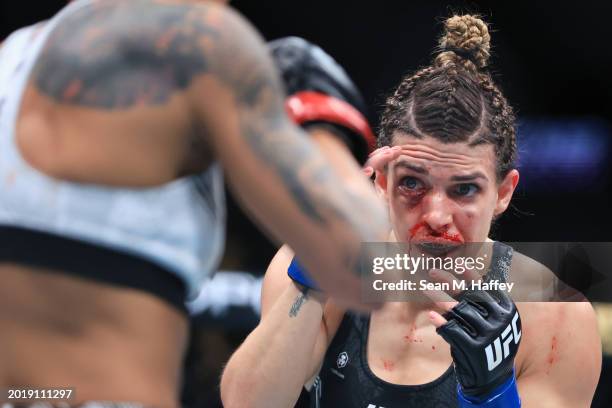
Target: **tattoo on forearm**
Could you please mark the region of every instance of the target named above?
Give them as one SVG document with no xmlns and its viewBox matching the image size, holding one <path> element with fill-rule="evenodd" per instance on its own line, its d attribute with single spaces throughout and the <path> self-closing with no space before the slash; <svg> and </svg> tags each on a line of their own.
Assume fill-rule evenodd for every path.
<svg viewBox="0 0 612 408">
<path fill-rule="evenodd" d="M 380 237 L 386 216 L 381 208 L 377 208 L 375 199 L 370 200 L 347 189 L 330 168 L 323 155 L 306 140 L 307 134 L 298 134 L 294 126 L 288 122 L 284 109 L 283 91 L 277 79 L 271 74 L 273 68 L 265 65 L 243 64 L 241 72 L 224 71 L 223 79 L 232 85 L 236 92 L 236 98 L 241 110 L 240 123 L 243 135 L 256 154 L 266 163 L 272 166 L 289 190 L 294 201 L 310 220 L 325 225 L 329 228 L 331 223 L 360 229 L 361 237 Z M 355 259 L 357 254 L 353 251 L 346 258 Z"/>
<path fill-rule="evenodd" d="M 378 212 L 371 207 L 370 202 L 362 197 L 352 196 L 342 185 L 332 171 L 321 153 L 308 142 L 306 134 L 298 134 L 295 127 L 287 120 L 284 108 L 283 89 L 275 76 L 273 67 L 245 62 L 262 59 L 252 55 L 246 56 L 243 64 L 238 63 L 233 55 L 234 70 L 222 70 L 220 77 L 236 90 L 236 99 L 241 112 L 240 123 L 243 135 L 255 154 L 272 167 L 279 176 L 304 215 L 314 222 L 328 226 L 329 222 L 335 222 L 353 227 L 358 226 L 371 231 L 362 231 L 364 236 L 375 236 L 380 223 L 354 218 L 349 220 L 348 216 L 355 214 L 355 209 L 366 204 L 360 214 L 367 214 L 375 220 Z"/>
<path fill-rule="evenodd" d="M 296 298 L 290 309 L 289 314 L 290 317 L 297 317 L 297 314 L 298 316 L 300 310 L 308 298 L 308 295 L 305 293 L 300 293 Z"/>
</svg>

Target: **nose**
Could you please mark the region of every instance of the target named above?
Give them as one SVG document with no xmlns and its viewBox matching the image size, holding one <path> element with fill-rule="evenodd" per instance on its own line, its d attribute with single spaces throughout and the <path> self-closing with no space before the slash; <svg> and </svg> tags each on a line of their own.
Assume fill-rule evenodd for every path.
<svg viewBox="0 0 612 408">
<path fill-rule="evenodd" d="M 422 217 L 422 221 L 429 226 L 430 229 L 435 232 L 446 232 L 450 227 L 453 219 L 450 204 L 443 193 L 439 192 L 432 192 L 423 198 L 422 205 L 423 212 Z"/>
</svg>

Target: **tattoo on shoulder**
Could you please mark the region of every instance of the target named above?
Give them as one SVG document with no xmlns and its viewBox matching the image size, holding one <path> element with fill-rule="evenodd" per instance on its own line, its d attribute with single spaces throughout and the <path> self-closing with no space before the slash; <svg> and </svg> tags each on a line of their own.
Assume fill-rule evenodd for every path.
<svg viewBox="0 0 612 408">
<path fill-rule="evenodd" d="M 238 118 L 241 136 L 252 152 L 276 174 L 304 216 L 318 224 L 334 223 L 361 229 L 362 237 L 376 237 L 376 228 L 386 216 L 372 206 L 372 200 L 365 200 L 345 189 L 329 167 L 323 156 L 307 139 L 306 135 L 289 122 L 284 109 L 284 92 L 278 75 L 262 39 L 248 23 L 226 7 L 210 4 L 160 0 L 107 0 L 83 4 L 64 16 L 50 34 L 34 68 L 31 80 L 40 92 L 61 103 L 107 110 L 124 110 L 137 106 L 154 106 L 166 104 L 174 94 L 187 89 L 200 75 L 209 74 L 231 91 Z M 367 214 L 372 222 L 366 222 L 357 214 Z M 295 314 L 302 305 L 296 304 Z"/>
<path fill-rule="evenodd" d="M 305 293 L 300 293 L 296 298 L 290 309 L 289 314 L 290 317 L 297 317 L 297 314 L 298 316 L 300 310 L 308 298 L 307 294 Z"/>
<path fill-rule="evenodd" d="M 200 44 L 214 38 L 219 34 L 213 24 L 207 24 L 207 7 L 195 7 L 188 4 L 146 0 L 94 2 L 80 7 L 64 16 L 50 34 L 34 68 L 32 79 L 39 90 L 50 97 L 63 103 L 113 110 L 131 107 L 135 105 L 158 105 L 167 102 L 173 92 L 187 88 L 195 76 L 205 72 L 209 65 Z"/>
</svg>

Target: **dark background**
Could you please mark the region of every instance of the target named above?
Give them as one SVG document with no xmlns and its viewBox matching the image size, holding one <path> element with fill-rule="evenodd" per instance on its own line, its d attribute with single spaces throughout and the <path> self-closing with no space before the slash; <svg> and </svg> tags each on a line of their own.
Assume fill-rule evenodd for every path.
<svg viewBox="0 0 612 408">
<path fill-rule="evenodd" d="M 481 1 L 471 2 L 445 1 L 382 1 L 372 2 L 336 1 L 261 1 L 245 0 L 232 3 L 269 39 L 290 35 L 302 36 L 320 45 L 343 65 L 363 92 L 372 109 L 371 120 L 375 126 L 384 98 L 405 74 L 429 64 L 444 18 L 454 12 L 478 12 L 491 24 L 492 46 L 491 70 L 518 114 L 519 122 L 554 124 L 546 135 L 555 144 L 555 131 L 563 132 L 571 126 L 585 129 L 577 140 L 588 144 L 591 130 L 596 129 L 600 159 L 593 161 L 590 172 L 583 172 L 585 165 L 557 170 L 564 166 L 563 156 L 544 163 L 540 171 L 549 174 L 542 179 L 537 172 L 526 170 L 512 207 L 499 222 L 494 236 L 505 241 L 610 241 L 612 176 L 608 158 L 612 150 L 610 124 L 612 120 L 612 28 L 609 6 L 604 2 Z M 221 362 L 243 338 L 244 332 L 214 329 L 195 334 L 195 346 L 190 361 L 195 368 L 186 376 L 191 388 L 206 396 L 189 396 L 207 406 L 215 406 L 215 387 Z M 228 228 L 229 240 L 224 266 L 260 273 L 264 269 L 275 250 L 241 214 L 234 204 L 230 202 Z M 50 17 L 64 5 L 63 1 L 19 2 L 2 0 L 0 8 L 0 39 L 17 28 Z M 526 126 L 532 133 L 519 131 L 519 149 L 525 150 L 526 140 L 539 138 L 538 127 Z M 601 389 L 598 406 L 612 406 Z M 206 350 L 218 350 L 212 361 Z M 611 380 L 602 376 L 602 383 Z"/>
<path fill-rule="evenodd" d="M 299 35 L 320 45 L 341 63 L 359 86 L 370 105 L 372 124 L 377 125 L 377 117 L 385 97 L 405 74 L 429 63 L 445 17 L 454 12 L 472 11 L 481 14 L 491 25 L 493 47 L 490 68 L 521 120 L 558 120 L 562 127 L 567 122 L 595 121 L 601 125 L 603 134 L 609 139 L 612 116 L 612 26 L 609 19 L 610 6 L 602 1 L 559 2 L 427 1 L 414 2 L 400 1 L 359 2 L 351 1 L 284 1 L 278 0 L 248 1 L 232 2 L 269 40 L 288 35 Z M 609 229 L 612 225 L 610 166 L 606 164 L 590 177 L 558 179 L 552 188 L 549 183 L 536 184 L 532 189 L 520 188 L 511 208 L 500 222 L 497 232 L 498 238 L 509 241 L 609 241 Z M 52 16 L 66 2 L 48 0 L 44 2 L 16 2 L 3 0 L 0 10 L 0 39 L 16 28 Z M 254 229 L 245 227 L 232 205 L 229 224 L 230 235 L 239 239 L 237 246 L 250 252 L 240 257 L 263 268 L 273 248 L 262 243 Z M 612 151 L 612 143 L 605 145 L 606 157 Z M 521 148 L 521 133 L 519 129 L 519 148 Z M 523 177 L 522 184 L 530 179 Z"/>
</svg>

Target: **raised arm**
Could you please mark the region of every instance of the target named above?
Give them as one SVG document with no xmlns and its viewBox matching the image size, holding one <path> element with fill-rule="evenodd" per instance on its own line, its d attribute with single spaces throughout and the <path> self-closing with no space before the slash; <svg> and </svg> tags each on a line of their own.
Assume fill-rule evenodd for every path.
<svg viewBox="0 0 612 408">
<path fill-rule="evenodd" d="M 58 133 L 41 144 L 39 120 L 22 121 L 31 127 L 22 126 L 21 150 L 28 161 L 48 174 L 64 179 L 113 185 L 154 185 L 206 168 L 214 159 L 221 162 L 233 191 L 247 210 L 272 237 L 291 246 L 322 288 L 356 307 L 360 289 L 355 273 L 355 262 L 361 242 L 386 239 L 387 218 L 370 185 L 355 166 L 350 170 L 355 176 L 343 180 L 300 128 L 292 125 L 285 112 L 283 90 L 265 44 L 255 30 L 241 17 L 229 8 L 212 2 L 176 2 L 157 0 L 135 0 L 111 2 L 78 3 L 53 31 L 38 60 L 31 81 L 34 94 L 46 96 L 35 101 L 43 106 L 38 111 L 53 111 L 53 127 Z"/>
<path fill-rule="evenodd" d="M 384 240 L 387 231 L 386 216 L 371 187 L 356 165 L 352 168 L 353 176 L 341 178 L 303 131 L 289 122 L 284 109 L 284 93 L 266 47 L 252 28 L 240 17 L 225 8 L 211 8 L 206 19 L 209 31 L 217 33 L 205 47 L 211 75 L 203 76 L 193 89 L 192 98 L 202 124 L 209 132 L 212 143 L 227 172 L 233 190 L 249 211 L 275 237 L 292 247 L 323 289 L 354 304 L 359 297 L 359 281 L 355 278 L 354 264 L 361 242 Z M 215 98 L 202 98 L 210 90 L 214 90 Z"/>
</svg>

